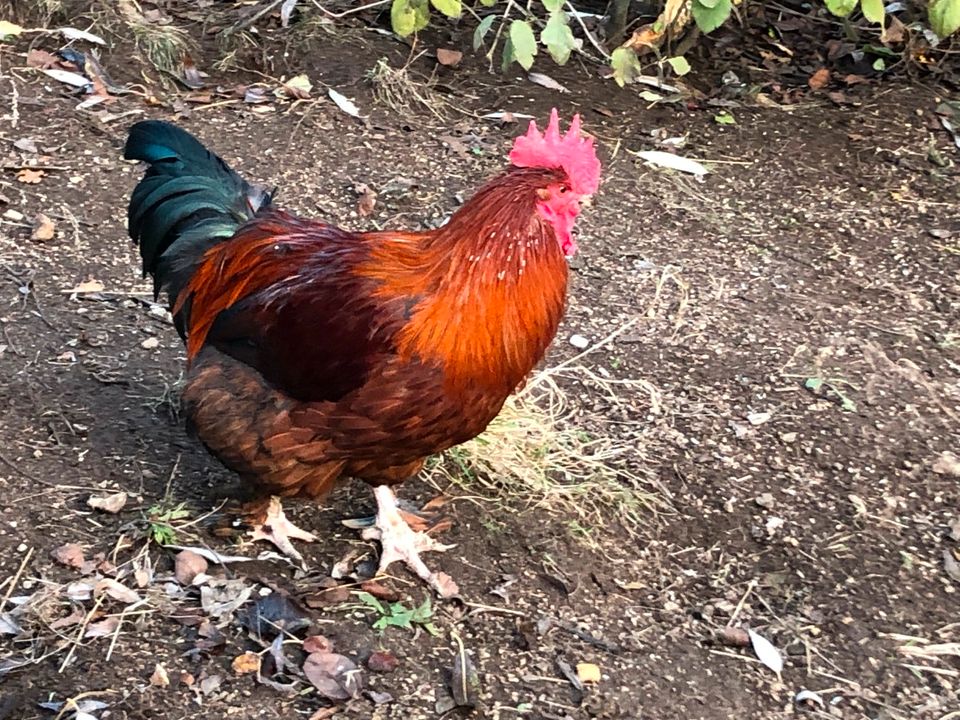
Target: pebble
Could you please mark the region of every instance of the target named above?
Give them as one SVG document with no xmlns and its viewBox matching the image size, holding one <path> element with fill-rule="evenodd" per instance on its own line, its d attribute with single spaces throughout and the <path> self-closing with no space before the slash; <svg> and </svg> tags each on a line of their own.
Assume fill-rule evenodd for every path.
<svg viewBox="0 0 960 720">
<path fill-rule="evenodd" d="M 579 334 L 575 334 L 570 336 L 569 340 L 570 344 L 576 348 L 581 350 L 585 349 L 589 346 L 590 342 L 587 338 Z"/>
</svg>

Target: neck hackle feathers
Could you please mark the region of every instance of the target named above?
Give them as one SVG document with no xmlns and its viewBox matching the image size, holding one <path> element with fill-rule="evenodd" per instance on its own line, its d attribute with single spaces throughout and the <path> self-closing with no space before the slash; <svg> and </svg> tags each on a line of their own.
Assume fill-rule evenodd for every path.
<svg viewBox="0 0 960 720">
<path fill-rule="evenodd" d="M 527 134 L 517 137 L 509 156 L 511 163 L 518 167 L 531 167 L 560 168 L 566 173 L 572 191 L 579 195 L 592 195 L 599 187 L 600 164 L 595 151 L 592 138 L 580 136 L 580 114 L 574 115 L 566 134 L 561 136 L 557 109 L 551 111 L 550 120 L 544 133 L 539 132 L 535 121 L 531 121 Z"/>
</svg>

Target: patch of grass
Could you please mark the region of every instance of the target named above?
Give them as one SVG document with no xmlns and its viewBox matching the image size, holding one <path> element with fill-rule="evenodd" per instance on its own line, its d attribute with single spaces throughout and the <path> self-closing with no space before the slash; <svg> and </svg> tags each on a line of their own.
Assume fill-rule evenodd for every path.
<svg viewBox="0 0 960 720">
<path fill-rule="evenodd" d="M 590 546 L 595 546 L 597 531 L 607 529 L 616 523 L 631 536 L 637 535 L 653 514 L 663 507 L 664 499 L 649 490 L 650 482 L 629 468 L 627 460 L 643 459 L 643 448 L 625 444 L 598 431 L 588 432 L 582 428 L 580 419 L 575 420 L 565 392 L 556 379 L 561 375 L 578 377 L 614 396 L 616 388 L 627 388 L 632 396 L 641 388 L 648 396 L 653 412 L 659 412 L 659 393 L 645 381 L 617 381 L 601 377 L 584 366 L 563 365 L 538 373 L 522 392 L 508 399 L 499 415 L 479 437 L 445 452 L 432 469 L 434 477 L 441 477 L 490 499 L 525 505 L 529 510 L 548 513 L 563 520 L 573 536 Z"/>
<path fill-rule="evenodd" d="M 161 24 L 148 21 L 136 0 L 118 0 L 116 10 L 124 25 L 128 34 L 132 37 L 143 56 L 153 67 L 162 72 L 175 73 L 180 69 L 184 55 L 188 54 L 193 47 L 193 42 L 187 32 L 171 24 Z"/>
<path fill-rule="evenodd" d="M 447 102 L 433 90 L 433 78 L 421 80 L 412 76 L 408 69 L 410 63 L 400 68 L 393 68 L 385 58 L 381 58 L 367 74 L 367 80 L 371 83 L 376 100 L 399 113 L 410 113 L 417 104 L 441 120 L 446 116 Z"/>
</svg>

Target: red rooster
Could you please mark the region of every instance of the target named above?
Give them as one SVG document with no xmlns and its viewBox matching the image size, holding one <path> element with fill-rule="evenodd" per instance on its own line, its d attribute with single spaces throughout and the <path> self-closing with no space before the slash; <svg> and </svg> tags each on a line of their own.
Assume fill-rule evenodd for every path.
<svg viewBox="0 0 960 720">
<path fill-rule="evenodd" d="M 431 572 L 419 556 L 422 551 L 448 549 L 425 534 L 414 532 L 400 515 L 392 486 L 416 474 L 429 456 L 477 436 L 499 412 L 505 400 L 543 356 L 555 334 L 565 306 L 568 256 L 577 250 L 571 232 L 582 202 L 598 189 L 600 166 L 591 139 L 581 136 L 578 115 L 563 136 L 555 109 L 544 134 L 531 121 L 528 133 L 515 139 L 508 168 L 485 185 L 441 227 L 427 231 L 352 232 L 275 209 L 265 188 L 249 184 L 187 132 L 162 121 L 145 121 L 132 126 L 124 155 L 150 164 L 130 200 L 128 225 L 157 293 L 166 290 L 177 329 L 185 339 L 190 363 L 182 398 L 187 421 L 211 453 L 253 486 L 263 499 L 253 537 L 270 540 L 290 556 L 300 558 L 290 539 L 316 540 L 283 518 L 279 496 L 323 497 L 345 476 L 373 484 L 378 507 L 375 525 L 364 532 L 382 543 L 380 570 L 400 559 L 444 597 L 458 592 L 446 574 Z"/>
</svg>

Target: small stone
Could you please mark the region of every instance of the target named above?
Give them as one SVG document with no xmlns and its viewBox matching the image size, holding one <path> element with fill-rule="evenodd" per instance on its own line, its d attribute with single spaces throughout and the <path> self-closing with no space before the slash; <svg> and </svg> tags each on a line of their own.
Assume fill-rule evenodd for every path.
<svg viewBox="0 0 960 720">
<path fill-rule="evenodd" d="M 395 656 L 388 652 L 382 651 L 372 653 L 366 662 L 367 668 L 374 672 L 385 673 L 391 673 L 398 667 L 399 661 Z"/>
<path fill-rule="evenodd" d="M 571 345 L 577 349 L 581 350 L 585 349 L 589 346 L 590 342 L 587 338 L 583 336 L 578 334 L 570 335 L 569 341 Z"/>
<path fill-rule="evenodd" d="M 150 337 L 141 342 L 141 347 L 145 349 L 154 349 L 158 347 L 160 343 L 159 339 L 156 337 Z"/>
<path fill-rule="evenodd" d="M 760 495 L 755 498 L 754 502 L 759 506 L 766 509 L 770 509 L 775 505 L 775 499 L 771 493 L 767 492 Z"/>
</svg>

